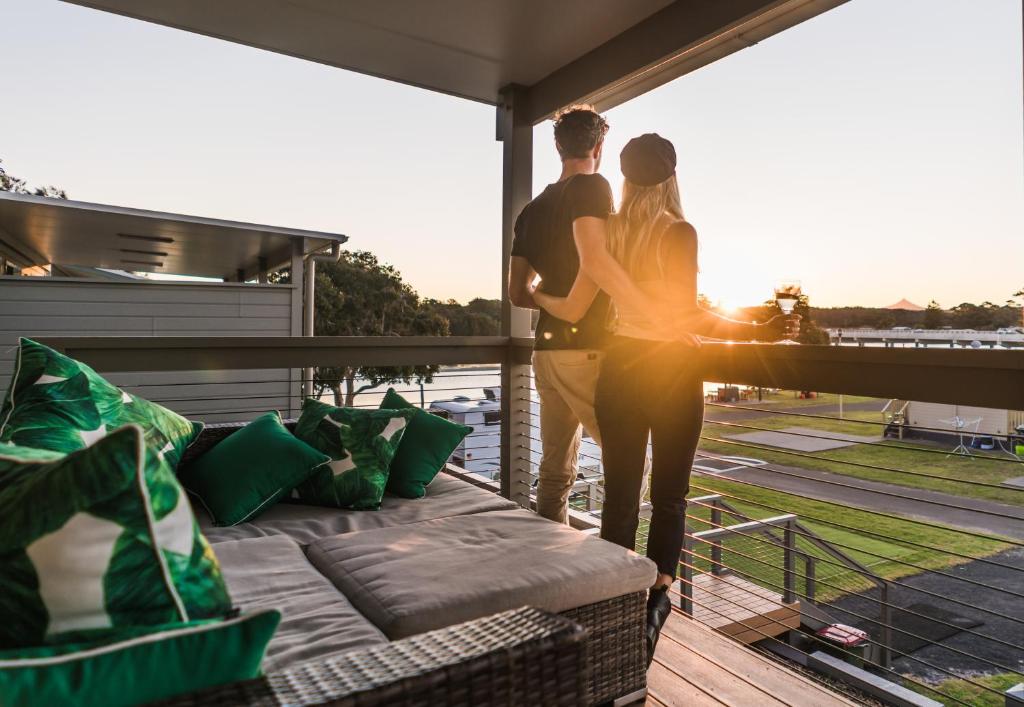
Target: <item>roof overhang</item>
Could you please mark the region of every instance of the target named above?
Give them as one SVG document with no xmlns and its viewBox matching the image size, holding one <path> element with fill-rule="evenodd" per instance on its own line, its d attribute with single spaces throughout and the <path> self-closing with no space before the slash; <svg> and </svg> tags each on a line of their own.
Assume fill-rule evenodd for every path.
<svg viewBox="0 0 1024 707">
<path fill-rule="evenodd" d="M 525 87 L 530 121 L 539 122 L 564 105 L 587 99 L 604 110 L 834 7 L 847 0 L 489 0 L 379 0 L 372 2 L 325 0 L 65 0 L 78 4 L 491 104 L 498 104 L 507 86 Z"/>
<path fill-rule="evenodd" d="M 255 277 L 261 272 L 289 263 L 294 254 L 311 252 L 348 240 L 344 235 L 285 228 L 88 203 L 68 200 L 0 192 L 0 254 L 23 267 L 50 264 L 231 279 Z"/>
</svg>

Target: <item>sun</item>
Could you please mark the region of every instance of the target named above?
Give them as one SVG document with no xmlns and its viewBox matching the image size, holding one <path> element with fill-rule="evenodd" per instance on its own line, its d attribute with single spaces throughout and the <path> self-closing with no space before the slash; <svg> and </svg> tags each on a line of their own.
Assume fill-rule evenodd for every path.
<svg viewBox="0 0 1024 707">
<path fill-rule="evenodd" d="M 740 305 L 736 304 L 735 302 L 728 299 L 718 299 L 717 308 L 721 314 L 728 315 L 736 314 L 740 308 Z"/>
</svg>

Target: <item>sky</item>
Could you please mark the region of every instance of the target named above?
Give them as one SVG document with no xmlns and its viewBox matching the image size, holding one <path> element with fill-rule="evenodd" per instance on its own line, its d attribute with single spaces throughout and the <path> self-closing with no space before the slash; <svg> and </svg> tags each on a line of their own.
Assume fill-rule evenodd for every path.
<svg viewBox="0 0 1024 707">
<path fill-rule="evenodd" d="M 1024 285 L 1024 146 L 1020 0 L 854 0 L 611 110 L 604 173 L 619 193 L 618 151 L 631 136 L 656 131 L 675 143 L 684 210 L 701 237 L 700 290 L 713 301 L 739 306 L 765 300 L 779 280 L 798 278 L 815 306 L 884 306 L 905 297 L 922 305 L 933 299 L 948 307 L 965 301 L 1002 303 Z M 442 299 L 500 296 L 501 146 L 495 141 L 493 107 L 50 0 L 0 0 L 0 158 L 7 170 L 31 183 L 62 186 L 72 199 L 347 234 L 352 248 L 369 250 L 396 267 L 421 295 Z M 549 122 L 535 128 L 535 192 L 559 176 Z"/>
</svg>

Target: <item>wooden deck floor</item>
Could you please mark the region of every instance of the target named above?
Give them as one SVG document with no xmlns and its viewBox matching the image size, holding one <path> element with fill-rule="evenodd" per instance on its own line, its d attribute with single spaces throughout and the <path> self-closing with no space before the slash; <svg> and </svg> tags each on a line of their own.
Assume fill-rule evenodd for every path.
<svg viewBox="0 0 1024 707">
<path fill-rule="evenodd" d="M 800 602 L 783 603 L 782 596 L 734 575 L 717 577 L 709 574 L 699 574 L 694 577 L 693 609 L 696 620 L 744 643 L 748 643 L 779 635 L 800 626 Z"/>
<path fill-rule="evenodd" d="M 782 706 L 805 707 L 851 707 L 854 703 L 811 680 L 751 650 L 679 611 L 673 611 L 658 644 L 654 661 L 648 673 L 648 693 L 647 705 L 655 707 L 697 707 L 727 705 L 734 707 L 777 707 Z"/>
</svg>

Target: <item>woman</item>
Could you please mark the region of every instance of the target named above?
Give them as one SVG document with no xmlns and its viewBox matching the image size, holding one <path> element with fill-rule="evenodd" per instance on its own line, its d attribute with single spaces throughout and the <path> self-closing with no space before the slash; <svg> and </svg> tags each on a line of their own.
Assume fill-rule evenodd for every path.
<svg viewBox="0 0 1024 707">
<path fill-rule="evenodd" d="M 697 298 L 697 234 L 684 218 L 675 174 L 676 156 L 672 143 L 653 133 L 631 139 L 620 155 L 624 181 L 621 209 L 608 218 L 606 241 L 609 252 L 648 300 L 650 310 L 639 311 L 630 303 L 613 300 L 614 308 L 611 338 L 602 361 L 595 401 L 597 423 L 602 435 L 605 501 L 602 513 L 601 537 L 633 550 L 635 546 L 643 470 L 649 436 L 652 445 L 651 500 L 652 512 L 645 554 L 657 564 L 659 575 L 649 594 L 647 637 L 649 661 L 671 607 L 668 591 L 676 577 L 685 531 L 685 511 L 691 468 L 703 421 L 703 383 L 693 354 L 699 343 L 694 334 L 725 339 L 756 339 L 778 327 L 732 321 L 699 308 Z M 539 290 L 533 292 L 536 303 L 557 318 L 575 323 L 586 312 L 597 293 L 600 273 L 588 273 L 585 262 L 567 298 L 552 297 Z M 799 317 L 791 317 L 787 334 L 794 334 Z"/>
</svg>

